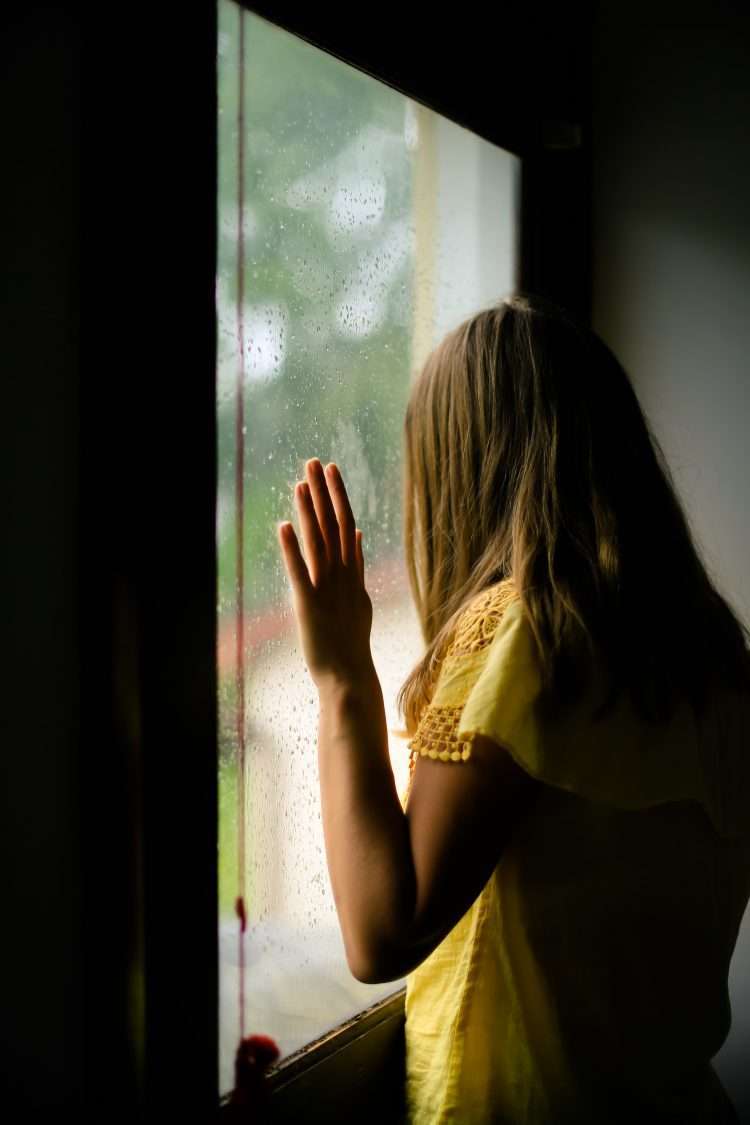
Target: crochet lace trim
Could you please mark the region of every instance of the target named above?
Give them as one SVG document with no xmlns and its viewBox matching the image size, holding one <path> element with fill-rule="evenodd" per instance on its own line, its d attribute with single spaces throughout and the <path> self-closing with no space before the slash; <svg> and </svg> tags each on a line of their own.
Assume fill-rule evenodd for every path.
<svg viewBox="0 0 750 1125">
<path fill-rule="evenodd" d="M 443 658 L 443 666 L 463 657 L 476 653 L 489 645 L 506 609 L 518 596 L 512 583 L 504 582 L 492 586 L 475 597 L 458 619 L 453 636 Z M 445 761 L 465 761 L 470 758 L 472 737 L 459 740 L 456 735 L 463 706 L 443 706 L 430 703 L 424 708 L 415 734 L 408 744 L 410 750 L 408 796 L 417 757 L 424 756 Z"/>
<path fill-rule="evenodd" d="M 433 706 L 429 705 L 425 710 L 417 731 L 408 744 L 413 754 L 455 761 L 469 759 L 471 752 L 470 740 L 460 740 L 455 737 L 463 706 Z"/>
<path fill-rule="evenodd" d="M 456 657 L 469 655 L 489 645 L 506 609 L 518 596 L 513 585 L 509 581 L 494 585 L 477 595 L 461 614 L 456 625 L 453 638 L 445 652 L 444 663 Z"/>
</svg>

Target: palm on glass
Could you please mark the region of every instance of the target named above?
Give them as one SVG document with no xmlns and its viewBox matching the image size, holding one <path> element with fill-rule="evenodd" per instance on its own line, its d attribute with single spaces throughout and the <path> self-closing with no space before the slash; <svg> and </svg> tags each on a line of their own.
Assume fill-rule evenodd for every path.
<svg viewBox="0 0 750 1125">
<path fill-rule="evenodd" d="M 317 457 L 306 462 L 306 480 L 297 482 L 294 496 L 299 518 L 304 557 L 291 522 L 280 523 L 278 531 L 283 560 L 290 582 L 299 638 L 310 673 L 317 686 L 360 681 L 372 675 L 374 670 L 370 646 L 372 602 L 365 588 L 361 532 L 356 526 L 343 479 L 336 465 L 330 463 L 325 470 Z"/>
</svg>

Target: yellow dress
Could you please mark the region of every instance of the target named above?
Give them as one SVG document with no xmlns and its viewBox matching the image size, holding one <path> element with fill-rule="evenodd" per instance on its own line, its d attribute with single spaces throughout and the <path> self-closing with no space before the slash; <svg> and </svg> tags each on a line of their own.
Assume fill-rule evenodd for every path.
<svg viewBox="0 0 750 1125">
<path fill-rule="evenodd" d="M 665 727 L 646 725 L 621 697 L 614 714 L 595 726 L 582 706 L 548 730 L 535 707 L 541 684 L 533 638 L 512 583 L 503 581 L 482 592 L 462 613 L 432 696 L 410 745 L 411 773 L 418 754 L 428 754 L 457 769 L 471 752 L 471 736 L 480 732 L 502 745 L 527 772 L 546 784 L 477 899 L 439 946 L 406 979 L 406 1076 L 409 1125 L 495 1125 L 560 1125 L 564 1122 L 732 1122 L 738 1120 L 710 1062 L 726 1038 L 731 1020 L 727 984 L 729 963 L 750 889 L 750 706 L 747 697 L 728 693 L 699 724 L 686 704 Z"/>
</svg>

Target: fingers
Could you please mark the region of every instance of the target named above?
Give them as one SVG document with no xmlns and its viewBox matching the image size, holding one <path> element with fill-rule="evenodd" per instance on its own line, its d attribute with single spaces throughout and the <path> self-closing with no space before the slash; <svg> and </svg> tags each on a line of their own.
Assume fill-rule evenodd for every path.
<svg viewBox="0 0 750 1125">
<path fill-rule="evenodd" d="M 360 546 L 358 555 L 356 524 L 341 473 L 333 462 L 324 470 L 318 458 L 311 458 L 305 465 L 307 480 L 297 483 L 295 490 L 295 501 L 298 507 L 303 544 L 312 583 L 317 585 L 327 566 L 339 564 L 356 566 L 363 581 L 363 559 Z"/>
<path fill-rule="evenodd" d="M 325 572 L 327 564 L 327 549 L 321 530 L 311 496 L 309 487 L 306 482 L 298 482 L 295 488 L 295 499 L 299 513 L 300 525 L 309 574 L 313 585 L 317 585 L 319 581 Z"/>
<path fill-rule="evenodd" d="M 340 561 L 342 557 L 339 529 L 337 518 L 321 463 L 316 457 L 306 461 L 306 473 L 314 508 L 326 548 L 327 557 L 330 563 L 334 564 Z"/>
<path fill-rule="evenodd" d="M 340 547 L 342 560 L 345 566 L 356 562 L 355 520 L 351 508 L 342 477 L 335 463 L 331 463 L 326 467 L 325 475 L 330 491 L 337 520 L 340 537 Z"/>
<path fill-rule="evenodd" d="M 278 533 L 286 569 L 293 586 L 297 586 L 305 591 L 309 590 L 311 584 L 307 566 L 301 552 L 297 538 L 292 524 L 288 522 L 279 524 Z"/>
</svg>

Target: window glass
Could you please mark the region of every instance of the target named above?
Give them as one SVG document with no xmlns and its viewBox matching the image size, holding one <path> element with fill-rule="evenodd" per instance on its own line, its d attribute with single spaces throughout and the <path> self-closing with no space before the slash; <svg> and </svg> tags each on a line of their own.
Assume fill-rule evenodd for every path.
<svg viewBox="0 0 750 1125">
<path fill-rule="evenodd" d="M 406 574 L 401 541 L 402 424 L 410 383 L 434 343 L 464 317 L 515 286 L 519 160 L 347 64 L 226 0 L 219 0 L 217 367 L 218 496 L 217 507 L 220 754 L 219 807 L 220 1089 L 232 1087 L 234 1053 L 240 1034 L 271 1034 L 286 1057 L 405 984 L 366 985 L 353 979 L 347 965 L 326 866 L 317 766 L 317 694 L 298 648 L 289 589 L 276 534 L 277 521 L 296 518 L 291 493 L 311 455 L 340 465 L 363 537 L 368 588 L 374 604 L 372 645 L 391 730 L 398 727 L 395 693 L 423 648 Z M 406 741 L 391 735 L 390 754 L 398 791 L 404 793 L 409 769 Z M 241 944 L 237 897 L 245 903 L 246 927 Z"/>
</svg>

